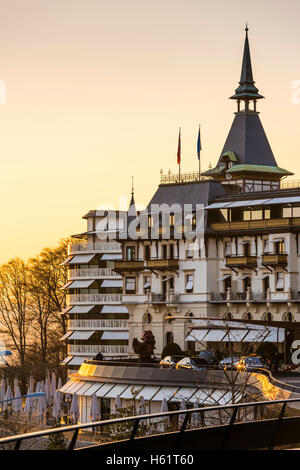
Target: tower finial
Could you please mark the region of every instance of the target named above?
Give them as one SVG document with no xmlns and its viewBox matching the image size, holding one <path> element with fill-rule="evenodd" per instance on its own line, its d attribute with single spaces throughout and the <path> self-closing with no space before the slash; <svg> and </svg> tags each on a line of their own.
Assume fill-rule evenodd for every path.
<svg viewBox="0 0 300 470">
<path fill-rule="evenodd" d="M 246 36 L 249 30 L 247 20 L 246 22 L 246 28 L 245 26 Z"/>
<path fill-rule="evenodd" d="M 132 189 L 131 194 L 133 197 L 134 193 L 134 176 L 131 177 L 132 181 Z"/>
</svg>

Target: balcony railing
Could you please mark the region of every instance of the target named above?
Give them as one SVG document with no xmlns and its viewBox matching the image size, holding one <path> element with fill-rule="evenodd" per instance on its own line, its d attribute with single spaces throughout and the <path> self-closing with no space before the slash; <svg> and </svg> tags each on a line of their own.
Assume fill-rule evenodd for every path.
<svg viewBox="0 0 300 470">
<path fill-rule="evenodd" d="M 116 261 L 115 264 L 114 270 L 117 272 L 131 272 L 143 270 L 145 269 L 145 265 L 144 261 Z"/>
<path fill-rule="evenodd" d="M 115 293 L 111 294 L 107 294 L 103 293 L 104 294 L 73 294 L 69 295 L 69 304 L 90 303 L 100 304 L 105 303 L 120 303 L 122 300 L 122 294 Z"/>
<path fill-rule="evenodd" d="M 86 319 L 84 320 L 69 320 L 68 327 L 69 330 L 76 329 L 84 329 L 101 330 L 106 329 L 104 330 L 115 329 L 128 329 L 128 321 L 126 320 L 93 320 Z"/>
<path fill-rule="evenodd" d="M 223 222 L 219 222 L 213 223 L 209 226 L 215 231 L 222 232 L 240 231 L 245 232 L 251 231 L 268 230 L 275 228 L 279 228 L 281 229 L 285 228 L 300 227 L 300 217 L 295 217 L 293 218 L 267 219 L 261 220 L 241 221 Z"/>
<path fill-rule="evenodd" d="M 153 304 L 168 303 L 175 303 L 179 302 L 180 297 L 178 293 L 173 292 L 169 292 L 169 293 L 162 294 L 152 293 L 148 293 L 146 302 L 149 303 Z"/>
<path fill-rule="evenodd" d="M 85 253 L 90 252 L 98 252 L 103 253 L 112 252 L 121 253 L 121 247 L 119 243 L 115 242 L 97 242 L 93 243 L 81 243 L 73 244 L 69 245 L 69 254 Z"/>
<path fill-rule="evenodd" d="M 68 353 L 73 355 L 95 355 L 99 353 L 113 355 L 122 355 L 120 354 L 128 355 L 128 345 L 68 345 Z"/>
<path fill-rule="evenodd" d="M 256 266 L 257 264 L 257 258 L 256 256 L 246 255 L 229 255 L 231 256 L 226 256 L 226 266 L 231 267 L 247 267 Z"/>
<path fill-rule="evenodd" d="M 285 265 L 288 263 L 288 257 L 287 253 L 277 253 L 274 252 L 270 253 L 266 253 L 262 255 L 262 265 L 270 266 Z"/>
<path fill-rule="evenodd" d="M 156 269 L 161 270 L 159 269 L 168 270 L 178 270 L 179 266 L 179 263 L 178 259 L 167 259 L 162 258 L 160 259 L 151 259 L 145 262 L 148 269 Z"/>
<path fill-rule="evenodd" d="M 69 270 L 69 279 L 72 280 L 79 278 L 81 279 L 84 278 L 88 279 L 101 278 L 110 279 L 108 278 L 117 279 L 121 279 L 122 277 L 110 268 L 90 268 L 86 269 L 73 269 Z"/>
<path fill-rule="evenodd" d="M 211 292 L 210 297 L 211 301 L 220 302 L 240 302 L 244 301 L 255 302 L 265 302 L 272 299 L 270 293 L 266 292 L 253 292 L 249 290 L 242 292 L 232 292 L 228 290 L 228 292 L 220 293 Z"/>
</svg>

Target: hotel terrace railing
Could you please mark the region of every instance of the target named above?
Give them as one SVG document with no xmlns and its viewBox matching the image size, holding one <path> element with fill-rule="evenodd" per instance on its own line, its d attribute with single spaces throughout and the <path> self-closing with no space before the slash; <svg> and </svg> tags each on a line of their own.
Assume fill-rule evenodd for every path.
<svg viewBox="0 0 300 470">
<path fill-rule="evenodd" d="M 69 297 L 69 304 L 90 303 L 100 304 L 105 303 L 121 303 L 122 299 L 122 294 L 115 293 L 109 294 L 104 293 L 102 294 L 96 294 L 88 293 L 86 294 L 70 294 Z"/>
<path fill-rule="evenodd" d="M 73 269 L 69 270 L 69 279 L 72 280 L 78 278 L 86 278 L 90 279 L 97 278 L 103 278 L 107 279 L 111 278 L 122 279 L 122 277 L 110 268 L 84 268 L 82 269 Z"/>
<path fill-rule="evenodd" d="M 280 189 L 289 189 L 300 188 L 300 180 L 295 180 L 285 181 L 287 180 L 280 182 Z"/>
<path fill-rule="evenodd" d="M 127 355 L 128 351 L 128 345 L 72 345 L 68 344 L 68 354 L 83 355 L 88 354 L 95 355 L 99 353 L 113 355 L 119 355 L 123 354 Z"/>
<path fill-rule="evenodd" d="M 279 229 L 289 228 L 300 227 L 300 217 L 294 218 L 268 219 L 259 220 L 243 221 L 221 222 L 211 223 L 210 228 L 217 232 L 239 231 L 260 230 L 269 230 L 273 228 L 281 228 Z"/>
<path fill-rule="evenodd" d="M 178 294 L 174 292 L 171 292 L 163 294 L 153 293 L 148 293 L 146 303 L 154 304 L 165 303 L 178 303 L 180 298 L 179 294 Z"/>
<path fill-rule="evenodd" d="M 179 176 L 179 173 L 173 173 L 172 174 L 170 170 L 165 174 L 161 171 L 161 181 L 160 179 L 161 184 L 190 182 L 196 181 L 200 181 L 209 180 L 209 178 L 206 178 L 202 176 L 199 179 L 199 171 L 195 172 L 191 172 L 181 173 Z"/>
<path fill-rule="evenodd" d="M 69 245 L 69 254 L 85 253 L 92 252 L 99 252 L 103 253 L 112 252 L 121 253 L 121 248 L 119 243 L 115 242 L 97 242 L 93 243 L 81 243 L 73 244 Z"/>
<path fill-rule="evenodd" d="M 23 443 L 29 440 L 29 446 L 37 440 L 43 440 L 55 434 L 64 436 L 68 444 L 68 451 L 73 450 L 87 452 L 95 450 L 131 455 L 136 451 L 161 452 L 162 450 L 175 448 L 181 452 L 189 450 L 237 450 L 266 449 L 271 450 L 280 446 L 294 444 L 294 448 L 299 447 L 299 415 L 293 410 L 293 414 L 286 413 L 290 404 L 300 402 L 299 398 L 250 402 L 234 404 L 208 406 L 183 410 L 138 415 L 110 420 L 103 420 L 68 426 L 64 426 L 23 434 L 8 436 L 0 439 L 0 446 L 1 450 L 13 448 L 17 450 L 26 448 Z M 83 434 L 87 430 L 105 431 L 106 435 L 111 436 L 109 426 L 121 426 L 129 430 L 124 433 L 122 441 L 115 441 L 91 443 L 87 442 L 85 446 L 76 447 L 79 433 Z M 149 430 L 140 431 L 140 424 L 146 424 Z M 208 423 L 206 416 L 212 416 L 217 418 Z M 177 423 L 176 428 L 168 426 L 172 421 Z M 152 429 L 151 422 L 157 424 Z M 158 421 L 163 424 L 157 426 Z"/>
<path fill-rule="evenodd" d="M 76 329 L 107 329 L 105 330 L 112 329 L 128 329 L 128 321 L 126 320 L 91 320 L 87 319 L 83 320 L 69 320 L 68 327 L 69 330 Z"/>
<path fill-rule="evenodd" d="M 228 291 L 222 293 L 210 292 L 210 301 L 215 302 L 281 302 L 296 301 L 300 301 L 300 292 L 290 289 L 288 291 L 284 291 L 270 292 L 269 290 L 265 292 L 254 292 L 248 289 L 246 292 L 231 292 L 229 288 Z"/>
</svg>

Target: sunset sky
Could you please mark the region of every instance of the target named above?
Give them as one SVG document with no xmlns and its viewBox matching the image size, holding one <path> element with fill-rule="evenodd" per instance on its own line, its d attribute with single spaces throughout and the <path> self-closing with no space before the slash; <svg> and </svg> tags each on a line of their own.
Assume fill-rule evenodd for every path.
<svg viewBox="0 0 300 470">
<path fill-rule="evenodd" d="M 62 237 L 85 230 L 84 214 L 104 203 L 117 204 L 119 196 L 130 196 L 131 176 L 134 175 L 136 202 L 146 205 L 160 181 L 160 169 L 177 171 L 176 159 L 178 127 L 182 127 L 182 172 L 197 170 L 196 140 L 199 122 L 202 130 L 202 169 L 216 163 L 232 121 L 236 104 L 227 99 L 237 86 L 240 74 L 246 19 L 248 23 L 254 80 L 260 91 L 267 99 L 258 103 L 262 121 L 279 166 L 295 172 L 293 179 L 300 179 L 299 144 L 300 106 L 292 103 L 292 82 L 300 79 L 300 4 L 298 0 L 272 0 L 244 2 L 236 0 L 150 0 L 0 0 L 0 79 L 7 84 L 6 104 L 0 105 L 0 183 L 2 227 L 0 234 L 0 263 L 14 256 L 28 257 L 37 254 L 44 246 L 53 245 Z"/>
</svg>

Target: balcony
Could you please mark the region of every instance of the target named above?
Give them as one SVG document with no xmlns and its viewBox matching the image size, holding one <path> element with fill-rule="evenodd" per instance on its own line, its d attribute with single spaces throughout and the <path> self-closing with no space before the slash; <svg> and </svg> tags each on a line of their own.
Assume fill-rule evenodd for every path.
<svg viewBox="0 0 300 470">
<path fill-rule="evenodd" d="M 178 303 L 180 298 L 179 294 L 177 294 L 173 292 L 163 294 L 151 293 L 147 294 L 147 298 L 146 303 L 153 304 L 171 304 Z"/>
<path fill-rule="evenodd" d="M 69 270 L 69 278 L 70 280 L 81 279 L 98 279 L 96 278 L 103 279 L 122 279 L 122 277 L 114 271 L 112 269 L 106 268 L 90 268 L 86 269 L 73 269 Z"/>
<path fill-rule="evenodd" d="M 241 255 L 229 255 L 231 256 L 226 256 L 226 266 L 228 267 L 247 268 L 256 267 L 257 265 L 257 257 L 255 256 Z"/>
<path fill-rule="evenodd" d="M 294 228 L 298 230 L 300 229 L 300 217 L 294 217 L 292 218 L 268 219 L 259 220 L 243 221 L 221 222 L 211 223 L 210 228 L 217 232 L 250 232 L 258 232 L 268 230 L 275 228 L 284 229 Z"/>
<path fill-rule="evenodd" d="M 146 265 L 148 269 L 153 270 L 175 270 L 175 271 L 179 269 L 179 263 L 178 259 L 169 259 L 165 258 L 167 259 L 153 259 L 146 261 Z"/>
<path fill-rule="evenodd" d="M 94 356 L 100 352 L 105 355 L 128 355 L 128 345 L 68 345 L 68 354 L 73 355 L 89 355 Z"/>
<path fill-rule="evenodd" d="M 145 265 L 144 261 L 116 261 L 115 264 L 114 271 L 119 272 L 131 272 L 140 271 L 145 269 Z"/>
<path fill-rule="evenodd" d="M 102 320 L 86 319 L 84 320 L 69 320 L 68 327 L 69 330 L 86 330 L 84 329 L 91 330 L 128 330 L 128 320 Z"/>
<path fill-rule="evenodd" d="M 69 245 L 69 254 L 92 253 L 97 253 L 95 252 L 104 253 L 121 253 L 121 247 L 119 243 L 115 242 L 96 242 L 94 243 L 81 243 L 73 244 Z"/>
<path fill-rule="evenodd" d="M 280 266 L 287 265 L 288 261 L 288 255 L 285 253 L 266 253 L 262 255 L 262 265 L 267 266 Z"/>
<path fill-rule="evenodd" d="M 69 302 L 67 302 L 71 305 L 78 304 L 117 304 L 121 303 L 122 299 L 122 294 L 115 293 L 113 294 L 107 294 L 103 293 L 105 294 L 70 294 L 69 297 Z"/>
</svg>

